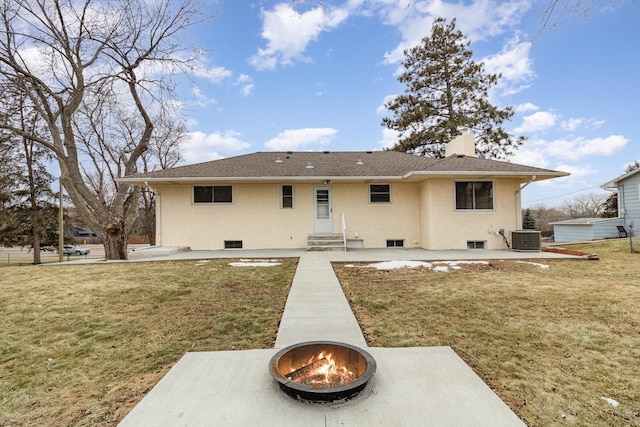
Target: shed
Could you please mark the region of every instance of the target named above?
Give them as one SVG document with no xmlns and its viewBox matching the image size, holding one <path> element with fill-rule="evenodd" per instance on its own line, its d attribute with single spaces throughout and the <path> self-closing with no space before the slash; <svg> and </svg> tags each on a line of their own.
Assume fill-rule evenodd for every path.
<svg viewBox="0 0 640 427">
<path fill-rule="evenodd" d="M 577 219 L 554 222 L 550 224 L 554 226 L 554 242 L 573 242 L 594 240 L 612 238 L 618 238 L 618 225 L 624 225 L 624 218 L 581 218 Z"/>
</svg>

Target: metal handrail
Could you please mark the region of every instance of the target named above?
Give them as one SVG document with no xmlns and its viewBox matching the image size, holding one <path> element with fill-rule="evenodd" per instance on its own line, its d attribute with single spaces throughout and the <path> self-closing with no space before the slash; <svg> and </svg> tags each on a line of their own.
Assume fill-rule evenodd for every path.
<svg viewBox="0 0 640 427">
<path fill-rule="evenodd" d="M 344 250 L 346 253 L 347 249 L 346 228 L 346 223 L 344 213 L 341 213 L 341 223 L 343 239 Z"/>
</svg>

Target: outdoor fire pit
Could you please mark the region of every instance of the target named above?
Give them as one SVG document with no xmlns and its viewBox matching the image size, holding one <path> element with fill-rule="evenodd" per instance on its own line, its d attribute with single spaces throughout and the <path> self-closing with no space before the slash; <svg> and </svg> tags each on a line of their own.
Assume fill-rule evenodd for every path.
<svg viewBox="0 0 640 427">
<path fill-rule="evenodd" d="M 290 346 L 281 350 L 273 356 L 270 362 L 270 372 L 282 390 L 292 397 L 299 400 L 326 402 L 350 399 L 363 390 L 376 371 L 376 362 L 370 354 L 360 348 L 347 344 L 328 341 L 311 341 Z"/>
</svg>

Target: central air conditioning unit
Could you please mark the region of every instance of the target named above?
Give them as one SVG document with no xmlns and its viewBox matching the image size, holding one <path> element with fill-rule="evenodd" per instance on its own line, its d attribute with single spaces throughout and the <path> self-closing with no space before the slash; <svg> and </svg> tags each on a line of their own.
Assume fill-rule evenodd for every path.
<svg viewBox="0 0 640 427">
<path fill-rule="evenodd" d="M 541 235 L 540 231 L 530 230 L 519 230 L 515 231 L 512 231 L 512 249 L 516 251 L 541 251 Z"/>
</svg>

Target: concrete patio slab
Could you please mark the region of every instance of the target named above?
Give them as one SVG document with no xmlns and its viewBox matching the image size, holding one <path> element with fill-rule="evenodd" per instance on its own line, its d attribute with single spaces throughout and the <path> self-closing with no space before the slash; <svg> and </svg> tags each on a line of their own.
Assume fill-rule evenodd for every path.
<svg viewBox="0 0 640 427">
<path fill-rule="evenodd" d="M 337 404 L 313 404 L 296 401 L 283 393 L 269 373 L 269 362 L 277 349 L 238 351 L 187 353 L 175 366 L 119 425 L 124 427 L 157 426 L 323 426 L 521 426 L 525 425 L 465 363 L 448 347 L 368 348 L 378 364 L 376 374 L 362 393 L 351 401 Z"/>
<path fill-rule="evenodd" d="M 244 426 L 249 425 L 272 426 L 372 426 L 521 426 L 525 425 L 500 399 L 449 347 L 368 348 L 330 262 L 365 262 L 395 260 L 441 260 L 553 258 L 576 258 L 556 253 L 472 250 L 464 251 L 387 250 L 383 249 L 343 252 L 257 251 L 212 251 L 171 253 L 170 259 L 243 258 L 281 258 L 292 256 L 300 258 L 280 324 L 274 349 L 259 350 L 187 353 L 133 410 L 122 422 L 120 426 Z M 353 400 L 339 404 L 312 404 L 295 401 L 283 393 L 269 374 L 269 361 L 278 350 L 290 345 L 314 340 L 338 341 L 365 348 L 376 360 L 378 368 L 374 377 L 362 393 Z"/>
</svg>

